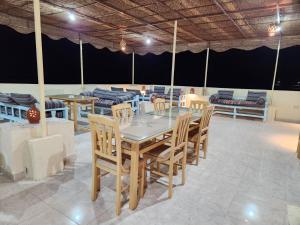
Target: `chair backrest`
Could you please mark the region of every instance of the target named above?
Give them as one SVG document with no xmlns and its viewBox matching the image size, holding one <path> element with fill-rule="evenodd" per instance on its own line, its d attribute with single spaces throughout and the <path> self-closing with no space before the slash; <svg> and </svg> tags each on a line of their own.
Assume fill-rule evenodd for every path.
<svg viewBox="0 0 300 225">
<path fill-rule="evenodd" d="M 199 134 L 200 136 L 205 133 L 208 133 L 209 123 L 210 125 L 210 120 L 212 116 L 214 110 L 214 106 L 209 106 L 204 108 L 199 127 Z"/>
<path fill-rule="evenodd" d="M 209 102 L 200 100 L 191 100 L 190 102 L 189 109 L 194 110 L 201 110 L 208 106 L 209 104 Z"/>
<path fill-rule="evenodd" d="M 189 125 L 191 120 L 192 114 L 193 113 L 185 113 L 185 114 L 177 116 L 176 121 L 176 125 L 174 130 L 173 131 L 171 143 L 173 149 L 175 150 L 180 149 L 186 145 L 187 144 L 188 136 Z"/>
<path fill-rule="evenodd" d="M 88 118 L 89 120 L 91 131 L 92 141 L 92 145 L 93 157 L 100 158 L 115 162 L 121 169 L 122 161 L 121 142 L 121 138 L 118 121 L 101 115 L 89 114 Z"/>
<path fill-rule="evenodd" d="M 156 100 L 155 98 L 153 102 L 154 106 L 154 111 L 157 112 L 162 111 L 166 109 L 166 103 L 165 99 L 161 98 L 156 98 Z"/>
<path fill-rule="evenodd" d="M 122 103 L 122 104 L 113 105 L 112 108 L 112 112 L 114 119 L 120 120 L 127 119 L 131 117 L 132 117 L 133 113 L 132 109 L 130 104 L 126 103 Z"/>
</svg>

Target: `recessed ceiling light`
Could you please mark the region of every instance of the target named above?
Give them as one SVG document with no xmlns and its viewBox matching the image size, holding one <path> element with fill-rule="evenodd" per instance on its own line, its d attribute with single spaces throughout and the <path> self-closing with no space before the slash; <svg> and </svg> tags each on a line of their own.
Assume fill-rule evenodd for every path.
<svg viewBox="0 0 300 225">
<path fill-rule="evenodd" d="M 75 15 L 71 13 L 70 12 L 68 16 L 71 21 L 75 21 L 76 19 Z"/>
<path fill-rule="evenodd" d="M 152 40 L 150 38 L 146 38 L 146 44 L 149 45 L 151 44 Z"/>
</svg>

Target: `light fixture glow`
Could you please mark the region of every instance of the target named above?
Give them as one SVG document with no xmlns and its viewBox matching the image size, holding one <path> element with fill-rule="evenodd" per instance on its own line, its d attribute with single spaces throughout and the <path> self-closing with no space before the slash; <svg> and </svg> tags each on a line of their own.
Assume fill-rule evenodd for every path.
<svg viewBox="0 0 300 225">
<path fill-rule="evenodd" d="M 281 31 L 281 27 L 280 24 L 277 24 L 273 23 L 268 26 L 268 31 L 270 36 L 273 36 L 277 33 Z"/>
<path fill-rule="evenodd" d="M 151 44 L 152 40 L 149 38 L 146 39 L 146 44 L 149 45 Z"/>
<path fill-rule="evenodd" d="M 68 16 L 71 21 L 75 21 L 76 19 L 75 15 L 71 13 L 70 12 Z"/>
<path fill-rule="evenodd" d="M 277 26 L 276 31 L 279 32 L 281 31 L 281 27 L 279 26 Z"/>
<path fill-rule="evenodd" d="M 124 41 L 123 36 L 120 42 L 120 47 L 122 51 L 125 51 L 126 49 L 126 44 L 127 46 L 125 39 Z"/>
</svg>

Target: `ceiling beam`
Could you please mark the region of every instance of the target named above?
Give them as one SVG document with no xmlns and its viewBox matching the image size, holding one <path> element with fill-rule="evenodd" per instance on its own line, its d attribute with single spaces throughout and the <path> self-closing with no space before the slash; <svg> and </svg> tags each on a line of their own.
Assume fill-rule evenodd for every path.
<svg viewBox="0 0 300 225">
<path fill-rule="evenodd" d="M 227 12 L 227 14 L 231 16 L 237 13 L 250 13 L 259 11 L 270 10 L 276 10 L 276 5 L 271 6 L 261 7 L 246 9 L 231 11 Z M 206 17 L 210 17 L 224 15 L 223 11 L 222 13 L 211 13 L 199 15 L 188 16 L 187 18 L 190 19 L 194 19 Z M 286 4 L 281 4 L 280 3 L 279 8 L 283 9 L 282 8 L 293 6 L 300 6 L 300 3 L 288 3 Z M 152 25 L 156 25 L 173 21 L 174 20 L 167 20 L 169 19 L 161 21 L 151 23 Z M 130 26 L 130 28 L 137 28 L 145 25 L 132 25 L 134 26 Z M 184 20 L 184 18 L 178 17 L 179 18 L 174 18 L 179 21 Z M 195 9 L 200 8 L 202 7 L 195 7 L 191 8 L 188 9 Z M 209 23 L 214 23 L 212 22 L 206 22 Z M 202 23 L 200 24 L 204 24 L 206 23 Z M 181 10 L 180 10 L 178 11 L 183 11 Z"/>
<path fill-rule="evenodd" d="M 105 2 L 107 1 L 103 1 L 95 0 L 100 4 L 108 8 L 114 10 L 119 13 L 121 13 L 134 19 L 144 24 L 136 26 L 138 27 L 149 26 L 161 31 L 168 34 L 171 37 L 173 37 L 173 33 L 166 30 L 162 29 L 159 27 L 150 23 L 143 19 L 137 17 L 131 14 L 130 14 L 124 10 L 118 8 L 109 3 Z M 129 0 L 129 1 L 136 6 L 133 7 L 138 8 L 143 7 L 138 4 Z M 188 40 L 182 37 L 178 38 L 179 39 L 183 39 L 184 41 L 188 41 Z M 149 11 L 154 12 L 148 9 L 146 10 Z M 133 26 L 129 28 L 136 28 Z M 153 16 L 157 14 L 154 14 L 150 16 Z M 127 29 L 129 29 L 128 27 Z"/>
<path fill-rule="evenodd" d="M 76 16 L 80 18 L 80 17 L 86 20 L 100 25 L 105 26 L 114 30 L 120 30 L 120 37 L 121 35 L 121 28 L 118 26 L 114 24 L 104 21 L 99 18 L 96 18 L 89 16 L 86 15 L 77 11 L 76 10 L 76 9 L 66 7 L 58 5 L 48 1 L 49 0 L 42 0 L 43 3 L 48 4 L 48 5 L 58 9 L 62 10 L 66 12 L 70 12 L 74 14 Z M 169 42 L 166 42 L 162 40 L 157 39 L 155 40 L 164 44 L 169 44 Z M 130 31 L 132 32 L 139 35 L 143 35 L 143 33 L 134 31 Z M 129 28 L 128 30 L 130 30 Z M 125 37 L 124 39 L 126 39 Z"/>
<path fill-rule="evenodd" d="M 218 8 L 223 12 L 223 14 L 227 16 L 229 20 L 233 23 L 245 39 L 247 36 L 243 30 L 241 28 L 234 20 L 231 15 L 228 14 L 224 8 L 219 2 L 218 0 L 213 0 L 213 1 Z"/>
</svg>

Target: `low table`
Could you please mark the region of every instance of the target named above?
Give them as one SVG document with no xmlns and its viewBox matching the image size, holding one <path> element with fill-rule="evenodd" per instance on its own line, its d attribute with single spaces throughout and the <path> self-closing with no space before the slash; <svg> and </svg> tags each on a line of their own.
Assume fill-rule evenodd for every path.
<svg viewBox="0 0 300 225">
<path fill-rule="evenodd" d="M 88 96 L 75 95 L 67 94 L 63 94 L 61 95 L 53 95 L 47 96 L 50 100 L 55 99 L 64 101 L 70 108 L 73 112 L 74 128 L 76 132 L 78 129 L 78 105 L 91 106 L 91 113 L 94 113 L 95 106 L 94 108 L 95 99 L 96 100 L 99 98 Z"/>
</svg>

